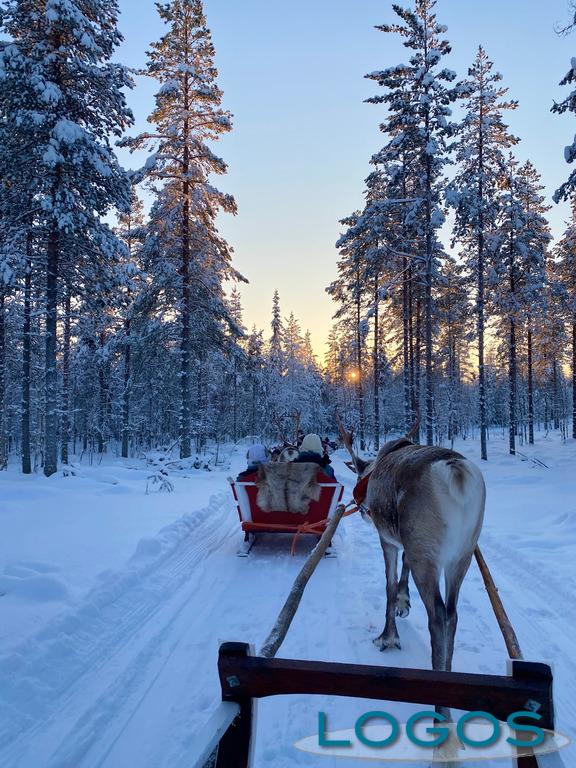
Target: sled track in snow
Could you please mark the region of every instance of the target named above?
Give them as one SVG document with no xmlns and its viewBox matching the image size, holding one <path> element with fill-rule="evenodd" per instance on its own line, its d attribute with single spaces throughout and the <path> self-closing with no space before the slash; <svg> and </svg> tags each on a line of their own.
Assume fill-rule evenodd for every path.
<svg viewBox="0 0 576 768">
<path fill-rule="evenodd" d="M 237 532 L 231 513 L 233 507 L 227 494 L 220 494 L 213 499 L 208 509 L 189 516 L 175 525 L 184 526 L 171 546 L 158 557 L 143 562 L 137 558 L 130 563 L 126 571 L 113 576 L 91 592 L 80 606 L 62 615 L 36 636 L 0 659 L 0 765 L 9 768 L 78 765 L 96 740 L 111 745 L 109 737 L 102 739 L 102 731 L 114 722 L 114 732 L 122 729 L 122 720 L 116 717 L 129 699 L 135 706 L 168 662 L 179 641 L 171 636 L 171 631 L 192 595 L 202 588 L 202 580 L 189 581 L 204 559 L 225 545 L 226 541 Z M 90 765 L 99 765 L 104 754 L 90 760 Z"/>
</svg>

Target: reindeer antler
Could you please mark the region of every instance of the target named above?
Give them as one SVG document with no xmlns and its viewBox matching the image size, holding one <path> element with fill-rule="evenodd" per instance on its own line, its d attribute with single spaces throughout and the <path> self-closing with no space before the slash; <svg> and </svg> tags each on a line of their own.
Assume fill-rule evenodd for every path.
<svg viewBox="0 0 576 768">
<path fill-rule="evenodd" d="M 417 405 L 413 404 L 416 415 L 415 421 L 410 429 L 406 434 L 405 437 L 410 440 L 415 436 L 418 431 L 420 424 L 420 411 Z"/>
<path fill-rule="evenodd" d="M 282 425 L 281 418 L 277 415 L 275 415 L 273 420 L 276 426 L 279 438 L 283 444 L 288 442 L 285 435 Z"/>
<path fill-rule="evenodd" d="M 356 457 L 353 448 L 353 429 L 347 432 L 344 427 L 338 413 L 336 413 L 335 416 L 339 431 L 341 437 L 345 447 L 350 455 L 355 467 Z"/>
</svg>

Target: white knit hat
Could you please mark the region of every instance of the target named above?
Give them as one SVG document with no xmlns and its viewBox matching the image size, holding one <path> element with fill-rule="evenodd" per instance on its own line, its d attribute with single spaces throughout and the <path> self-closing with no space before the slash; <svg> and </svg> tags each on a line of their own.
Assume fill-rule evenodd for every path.
<svg viewBox="0 0 576 768">
<path fill-rule="evenodd" d="M 268 460 L 268 456 L 266 448 L 263 444 L 254 444 L 249 448 L 247 456 L 249 462 L 254 463 L 266 463 Z"/>
<path fill-rule="evenodd" d="M 312 433 L 305 436 L 300 446 L 301 453 L 308 452 L 316 453 L 322 456 L 323 452 L 323 448 L 322 443 L 320 437 L 316 434 Z"/>
</svg>

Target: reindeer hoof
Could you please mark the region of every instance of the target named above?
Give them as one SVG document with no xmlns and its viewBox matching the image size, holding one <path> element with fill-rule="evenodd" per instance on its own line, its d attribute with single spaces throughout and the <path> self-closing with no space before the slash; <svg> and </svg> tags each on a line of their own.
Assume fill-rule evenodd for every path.
<svg viewBox="0 0 576 768">
<path fill-rule="evenodd" d="M 396 607 L 396 616 L 402 618 L 406 618 L 409 614 L 411 605 L 409 596 L 405 595 L 400 595 L 397 600 Z"/>
<path fill-rule="evenodd" d="M 399 636 L 397 635 L 387 638 L 381 635 L 373 640 L 373 641 L 382 652 L 387 650 L 396 649 L 401 650 L 401 646 Z"/>
</svg>

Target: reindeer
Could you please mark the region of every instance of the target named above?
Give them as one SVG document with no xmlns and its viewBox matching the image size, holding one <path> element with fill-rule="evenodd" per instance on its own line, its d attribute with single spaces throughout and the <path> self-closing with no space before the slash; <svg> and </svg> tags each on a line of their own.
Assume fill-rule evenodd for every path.
<svg viewBox="0 0 576 768">
<path fill-rule="evenodd" d="M 417 445 L 410 440 L 417 428 L 417 423 L 406 437 L 387 442 L 373 461 L 367 462 L 355 455 L 352 446 L 352 433 L 346 432 L 339 421 L 340 432 L 360 480 L 355 490 L 355 498 L 363 503 L 363 515 L 368 516 L 378 531 L 384 556 L 386 573 L 386 617 L 383 632 L 374 642 L 382 649 L 401 648 L 395 616 L 407 616 L 410 609 L 408 580 L 410 571 L 427 611 L 432 653 L 432 669 L 444 671 L 451 670 L 457 619 L 457 601 L 462 582 L 470 564 L 482 526 L 485 501 L 485 486 L 482 474 L 476 465 L 457 452 L 439 447 Z M 399 549 L 403 549 L 403 565 L 401 579 L 398 583 L 397 558 Z M 444 599 L 440 591 L 440 579 L 443 571 L 445 582 Z"/>
<path fill-rule="evenodd" d="M 282 449 L 277 459 L 278 463 L 289 463 L 294 461 L 298 458 L 299 454 L 298 448 L 288 445 Z"/>
</svg>

